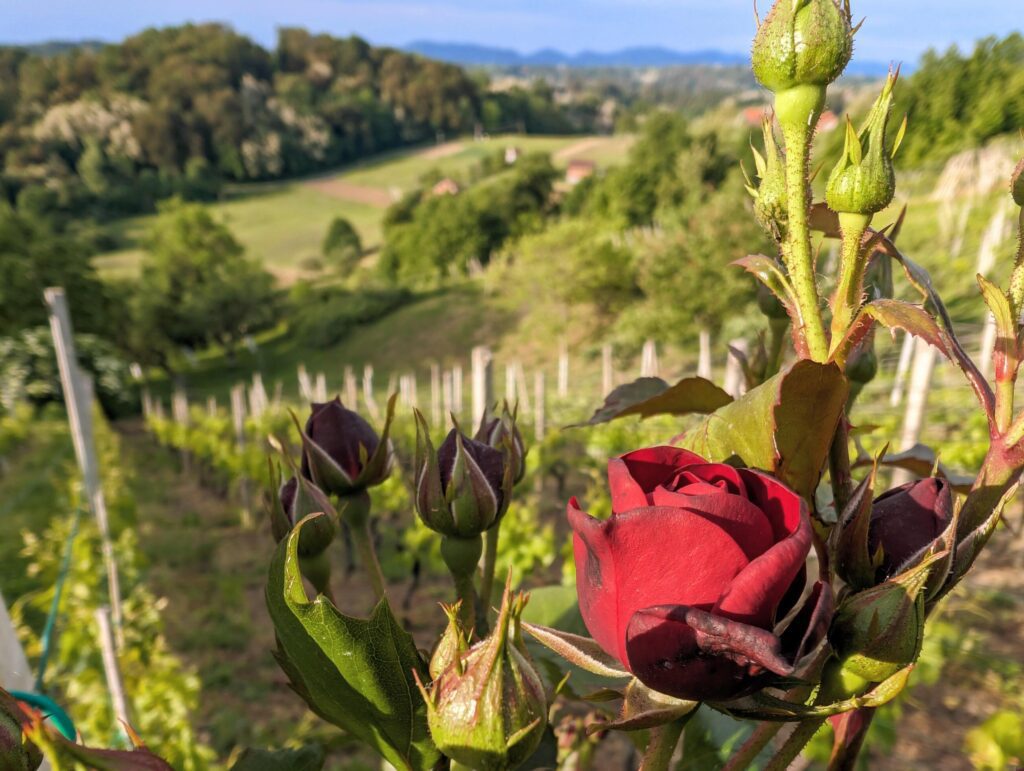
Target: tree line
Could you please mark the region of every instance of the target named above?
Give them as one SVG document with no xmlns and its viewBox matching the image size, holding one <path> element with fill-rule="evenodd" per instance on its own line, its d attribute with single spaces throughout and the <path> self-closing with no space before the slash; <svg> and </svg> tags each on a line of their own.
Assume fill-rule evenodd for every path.
<svg viewBox="0 0 1024 771">
<path fill-rule="evenodd" d="M 393 148 L 473 130 L 566 133 L 586 128 L 554 103 L 550 89 L 541 84 L 490 93 L 485 76 L 475 77 L 458 67 L 389 48 L 376 47 L 357 37 L 341 39 L 294 28 L 282 28 L 272 51 L 218 23 L 145 30 L 117 44 L 38 52 L 22 47 L 0 47 L 0 196 L 28 212 L 66 221 L 84 215 L 104 217 L 152 210 L 159 199 L 175 195 L 194 200 L 213 199 L 225 182 L 276 179 L 307 173 Z"/>
</svg>

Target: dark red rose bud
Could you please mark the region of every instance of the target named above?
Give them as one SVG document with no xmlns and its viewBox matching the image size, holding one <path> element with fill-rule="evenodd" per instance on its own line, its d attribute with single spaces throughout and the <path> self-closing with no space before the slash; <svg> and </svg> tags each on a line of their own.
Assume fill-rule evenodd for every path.
<svg viewBox="0 0 1024 771">
<path fill-rule="evenodd" d="M 502 452 L 515 484 L 521 481 L 525 475 L 526 467 L 525 462 L 527 451 L 516 422 L 517 416 L 515 410 L 510 410 L 506 401 L 501 416 L 489 418 L 484 417 L 474 439 L 478 442 L 488 445 Z"/>
<path fill-rule="evenodd" d="M 875 555 L 881 550 L 881 561 L 878 578 L 888 577 L 908 567 L 915 558 L 920 558 L 945 532 L 953 517 L 953 498 L 949 482 L 940 478 L 929 478 L 906 484 L 888 491 L 876 498 L 873 504 L 868 536 L 870 554 Z"/>
<path fill-rule="evenodd" d="M 509 456 L 488 445 L 466 437 L 456 427 L 435 452 L 429 436 L 429 430 L 421 414 L 417 413 L 417 477 L 415 503 L 419 516 L 428 527 L 446 536 L 463 539 L 479 535 L 492 527 L 500 518 L 507 507 L 513 478 L 506 461 Z"/>
<path fill-rule="evenodd" d="M 826 584 L 817 584 L 795 614 L 790 612 L 803 595 L 812 534 L 808 511 L 802 498 L 779 481 L 760 472 L 711 463 L 690 452 L 669 446 L 631 452 L 608 463 L 613 515 L 603 522 L 590 517 L 571 500 L 567 513 L 573 530 L 579 604 L 585 623 L 597 643 L 651 689 L 680 699 L 725 701 L 754 692 L 778 677 L 792 674 L 804 656 L 822 640 L 832 614 L 831 592 Z"/>
<path fill-rule="evenodd" d="M 393 452 L 387 436 L 392 415 L 390 406 L 383 439 L 379 437 L 371 426 L 357 413 L 344 407 L 339 398 L 324 404 L 313 404 L 311 413 L 302 432 L 304 449 L 302 464 L 302 475 L 329 493 L 340 496 L 351 495 L 384 482 L 390 474 Z"/>
</svg>

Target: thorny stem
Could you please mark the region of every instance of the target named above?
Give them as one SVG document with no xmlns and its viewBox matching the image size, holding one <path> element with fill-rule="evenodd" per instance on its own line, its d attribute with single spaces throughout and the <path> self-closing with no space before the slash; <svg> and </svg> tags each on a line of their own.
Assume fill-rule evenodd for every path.
<svg viewBox="0 0 1024 771">
<path fill-rule="evenodd" d="M 744 743 L 729 759 L 727 763 L 723 766 L 722 771 L 744 771 L 749 768 L 764 749 L 779 732 L 785 724 L 781 722 L 761 722 Z"/>
<path fill-rule="evenodd" d="M 810 185 L 808 179 L 811 140 L 824 102 L 825 88 L 815 86 L 799 86 L 777 94 L 776 109 L 786 146 L 786 182 L 788 206 L 788 242 L 784 257 L 797 302 L 801 323 L 811 358 L 821 363 L 828 359 L 828 347 L 816 283 L 809 225 Z"/>
<path fill-rule="evenodd" d="M 825 722 L 826 718 L 809 718 L 797 724 L 796 728 L 766 766 L 765 771 L 786 771 L 810 741 L 818 730 Z"/>
<path fill-rule="evenodd" d="M 844 337 L 863 301 L 863 283 L 868 260 L 862 258 L 862 243 L 864 234 L 870 224 L 871 216 L 846 213 L 840 213 L 839 218 L 842 234 L 842 242 L 840 276 L 835 292 L 833 306 L 833 315 L 831 327 L 834 354 L 834 349 Z"/>
<path fill-rule="evenodd" d="M 865 707 L 842 716 L 841 728 L 837 728 L 832 754 L 826 771 L 854 771 L 859 755 L 876 712 L 876 708 Z"/>
<path fill-rule="evenodd" d="M 1014 396 L 1016 376 L 1011 379 L 996 379 L 996 408 L 995 421 L 998 431 L 1005 435 L 1011 428 L 1011 422 L 1013 418 Z"/>
<path fill-rule="evenodd" d="M 688 720 L 692 712 L 685 717 L 659 727 L 651 731 L 649 743 L 640 764 L 640 771 L 666 771 L 670 769 L 672 757 Z"/>
</svg>

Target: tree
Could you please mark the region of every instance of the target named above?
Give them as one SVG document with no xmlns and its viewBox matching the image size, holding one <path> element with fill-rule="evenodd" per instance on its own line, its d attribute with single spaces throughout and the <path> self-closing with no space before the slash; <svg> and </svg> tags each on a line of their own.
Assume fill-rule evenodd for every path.
<svg viewBox="0 0 1024 771">
<path fill-rule="evenodd" d="M 347 275 L 358 265 L 363 253 L 362 243 L 356 230 L 346 218 L 340 216 L 333 219 L 322 244 L 322 253 L 325 259 L 342 275 Z"/>
<path fill-rule="evenodd" d="M 47 316 L 43 301 L 43 289 L 52 286 L 64 286 L 77 330 L 84 332 L 106 332 L 105 315 L 110 311 L 109 298 L 90 263 L 90 254 L 84 245 L 71 236 L 55 233 L 44 221 L 15 211 L 5 204 L 0 204 L 0 335 L 7 335 L 46 323 Z"/>
<path fill-rule="evenodd" d="M 160 206 L 160 213 L 148 236 L 146 244 L 149 254 L 140 278 L 135 309 L 138 350 L 152 350 L 154 362 L 169 369 L 175 346 L 194 348 L 215 344 L 224 345 L 230 356 L 243 336 L 269 326 L 274 320 L 276 295 L 272 277 L 256 262 L 246 257 L 244 250 L 225 225 L 215 220 L 203 205 L 172 200 Z"/>
</svg>

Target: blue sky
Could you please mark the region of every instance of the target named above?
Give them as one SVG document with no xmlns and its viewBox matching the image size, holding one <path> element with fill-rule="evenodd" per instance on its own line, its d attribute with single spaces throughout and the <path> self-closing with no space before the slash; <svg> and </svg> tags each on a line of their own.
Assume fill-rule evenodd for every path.
<svg viewBox="0 0 1024 771">
<path fill-rule="evenodd" d="M 93 0 L 2 0 L 4 7 L 0 19 L 0 43 L 22 43 L 56 39 L 96 38 L 113 41 L 148 26 L 210 20 L 225 21 L 263 43 L 271 46 L 276 26 L 295 25 L 339 35 L 357 33 L 376 43 L 399 45 L 417 39 L 498 45 L 525 51 L 551 46 L 572 52 L 585 48 L 606 50 L 635 45 L 661 45 L 683 50 L 714 48 L 735 52 L 747 49 L 754 27 L 751 0 Z M 912 61 L 928 47 L 944 48 L 954 42 L 968 48 L 975 39 L 991 34 L 1004 35 L 1022 26 L 1021 0 L 853 0 L 855 15 L 869 19 L 858 39 L 858 56 L 864 59 Z M 770 0 L 761 0 L 762 13 L 767 9 Z"/>
</svg>

